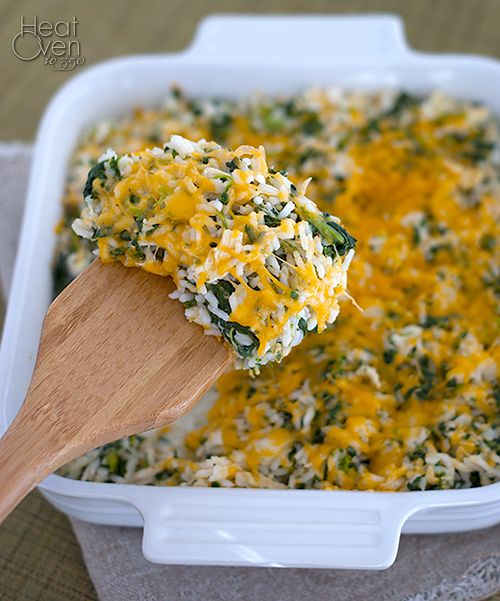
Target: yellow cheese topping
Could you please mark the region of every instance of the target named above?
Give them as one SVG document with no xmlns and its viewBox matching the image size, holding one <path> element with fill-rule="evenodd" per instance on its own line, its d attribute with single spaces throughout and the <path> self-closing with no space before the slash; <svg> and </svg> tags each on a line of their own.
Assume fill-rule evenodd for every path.
<svg viewBox="0 0 500 601">
<path fill-rule="evenodd" d="M 109 145 L 121 152 L 131 145 L 142 149 L 155 135 L 164 138 L 174 131 L 196 138 L 212 137 L 231 146 L 265 144 L 269 163 L 286 164 L 294 182 L 313 175 L 309 190 L 321 209 L 344 216 L 346 228 L 360 241 L 350 272 L 350 292 L 364 310 L 362 314 L 347 302 L 335 326 L 319 335 L 311 334 L 279 364 L 266 365 L 256 379 L 236 370 L 220 378 L 214 399 L 207 399 L 207 409 L 171 428 L 117 441 L 114 445 L 93 451 L 65 468 L 65 475 L 88 480 L 178 485 L 379 490 L 399 491 L 459 488 L 484 485 L 500 479 L 499 377 L 499 273 L 500 137 L 496 123 L 486 108 L 436 94 L 419 100 L 406 94 L 311 89 L 291 98 L 256 98 L 236 103 L 203 100 L 198 103 L 175 91 L 162 111 L 143 110 L 115 125 L 94 130 L 77 151 L 73 173 L 80 186 L 78 161 L 97 156 Z M 61 229 L 59 264 L 66 268 L 79 258 L 84 265 L 90 250 L 68 235 L 68 224 L 75 213 L 76 184 L 70 182 L 65 200 L 68 215 Z"/>
<path fill-rule="evenodd" d="M 154 274 L 173 277 L 177 287 L 175 297 L 184 302 L 187 318 L 203 326 L 208 333 L 222 336 L 235 350 L 240 364 L 254 370 L 271 360 L 279 360 L 301 341 L 307 329 L 321 331 L 336 319 L 339 309 L 337 298 L 345 291 L 347 269 L 353 254 L 355 241 L 340 225 L 338 219 L 323 213 L 304 195 L 306 184 L 297 187 L 283 173 L 268 169 L 263 147 L 240 146 L 233 151 L 203 140 L 195 143 L 174 134 L 163 149 L 158 147 L 121 156 L 109 150 L 90 171 L 84 192 L 86 205 L 73 227 L 76 233 L 96 243 L 102 261 L 120 261 L 128 267 L 139 267 Z"/>
</svg>

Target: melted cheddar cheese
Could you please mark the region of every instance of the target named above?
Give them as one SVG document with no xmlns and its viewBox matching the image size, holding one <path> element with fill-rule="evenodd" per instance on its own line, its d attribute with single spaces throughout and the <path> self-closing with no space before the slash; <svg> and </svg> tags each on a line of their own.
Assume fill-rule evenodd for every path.
<svg viewBox="0 0 500 601">
<path fill-rule="evenodd" d="M 360 312 L 346 302 L 334 327 L 319 335 L 311 334 L 282 363 L 265 366 L 257 379 L 238 371 L 223 375 L 206 407 L 174 427 L 120 440 L 113 445 L 96 450 L 66 467 L 65 473 L 71 477 L 92 480 L 178 485 L 379 490 L 398 491 L 461 488 L 483 485 L 500 480 L 499 385 L 499 272 L 500 136 L 496 122 L 485 107 L 434 94 L 424 100 L 390 92 L 373 94 L 314 88 L 291 98 L 254 98 L 238 103 L 194 101 L 174 92 L 163 111 L 141 111 L 103 133 L 96 130 L 80 146 L 76 157 L 97 156 L 106 145 L 146 147 L 151 136 L 177 131 L 193 137 L 209 136 L 234 147 L 241 143 L 266 146 L 269 162 L 290 166 L 290 179 L 313 175 L 309 190 L 322 210 L 341 214 L 349 231 L 360 240 L 350 274 L 350 292 L 364 310 Z M 88 251 L 63 240 L 68 230 L 63 225 L 60 249 L 68 257 Z M 68 215 L 74 203 L 71 181 L 65 201 Z"/>
<path fill-rule="evenodd" d="M 345 291 L 347 269 L 353 254 L 355 241 L 339 224 L 339 220 L 322 212 L 304 195 L 306 184 L 297 187 L 281 172 L 269 171 L 263 147 L 241 146 L 232 151 L 202 140 L 198 144 L 174 134 L 163 149 L 157 147 L 119 157 L 109 150 L 90 171 L 84 192 L 86 205 L 72 227 L 77 234 L 96 243 L 100 258 L 106 262 L 117 260 L 130 267 L 139 267 L 154 274 L 173 277 L 177 288 L 174 296 L 184 303 L 187 318 L 203 326 L 208 334 L 222 336 L 236 352 L 238 364 L 256 371 L 262 364 L 285 357 L 302 339 L 306 331 L 314 329 L 320 332 L 336 318 L 339 310 L 338 297 Z"/>
</svg>

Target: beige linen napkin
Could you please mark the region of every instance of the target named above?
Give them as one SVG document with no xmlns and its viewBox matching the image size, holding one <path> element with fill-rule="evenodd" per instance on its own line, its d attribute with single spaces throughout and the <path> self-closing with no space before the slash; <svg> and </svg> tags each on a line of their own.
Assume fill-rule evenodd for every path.
<svg viewBox="0 0 500 601">
<path fill-rule="evenodd" d="M 500 590 L 500 526 L 470 533 L 442 535 L 403 536 L 396 564 L 388 570 L 381 572 L 297 569 L 161 566 L 149 563 L 143 558 L 140 547 L 142 531 L 138 529 L 97 526 L 71 519 L 75 533 L 81 545 L 87 567 L 101 601 L 258 601 L 310 601 L 476 601 L 484 599 Z M 4 291 L 8 290 L 21 217 L 31 152 L 30 147 L 18 144 L 0 144 L 0 258 L 0 281 Z"/>
</svg>

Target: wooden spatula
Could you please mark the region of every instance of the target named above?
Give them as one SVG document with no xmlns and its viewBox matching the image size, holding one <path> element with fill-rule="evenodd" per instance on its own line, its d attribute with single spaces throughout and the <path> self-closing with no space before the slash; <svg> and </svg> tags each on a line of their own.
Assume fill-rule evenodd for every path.
<svg viewBox="0 0 500 601">
<path fill-rule="evenodd" d="M 174 289 L 174 281 L 115 263 L 105 265 L 97 259 L 70 285 L 52 303 L 45 318 L 39 351 L 29 391 L 18 415 L 0 442 L 0 523 L 32 488 L 49 474 L 76 456 L 107 442 L 172 422 L 184 414 L 232 361 L 231 353 L 218 339 L 204 335 L 201 327 L 186 321 L 181 303 L 168 297 Z"/>
</svg>

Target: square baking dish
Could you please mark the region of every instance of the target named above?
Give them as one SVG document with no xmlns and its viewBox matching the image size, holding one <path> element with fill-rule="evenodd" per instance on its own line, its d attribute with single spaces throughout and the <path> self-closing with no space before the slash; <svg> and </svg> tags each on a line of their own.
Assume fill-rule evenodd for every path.
<svg viewBox="0 0 500 601">
<path fill-rule="evenodd" d="M 134 56 L 111 60 L 81 72 L 58 92 L 44 114 L 36 141 L 22 233 L 0 351 L 0 434 L 8 427 L 24 399 L 35 361 L 42 321 L 52 296 L 51 262 L 55 243 L 54 227 L 59 218 L 68 160 L 82 130 L 96 121 L 126 113 L 136 105 L 159 105 L 171 84 L 177 83 L 191 96 L 242 97 L 256 90 L 269 94 L 291 93 L 307 86 L 335 84 L 342 87 L 367 89 L 402 88 L 414 94 L 425 94 L 437 89 L 456 97 L 484 102 L 500 117 L 500 61 L 465 55 L 434 55 L 414 52 L 407 47 L 399 18 L 388 15 L 344 16 L 215 16 L 202 21 L 191 47 L 177 54 Z M 210 565 L 280 566 L 379 569 L 389 567 L 395 559 L 401 533 L 431 533 L 467 530 L 490 526 L 500 521 L 500 483 L 476 489 L 396 493 L 346 491 L 270 490 L 141 486 L 82 482 L 51 475 L 40 487 L 44 495 L 65 514 L 99 524 L 144 526 L 143 551 L 147 559 L 160 563 Z"/>
</svg>

